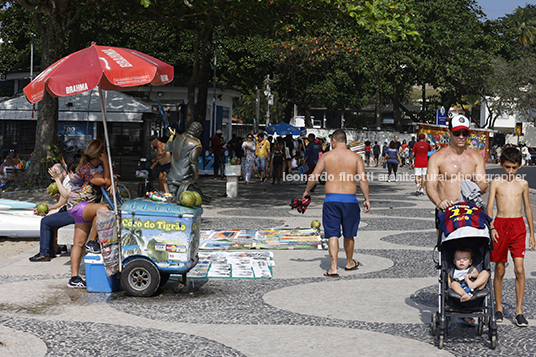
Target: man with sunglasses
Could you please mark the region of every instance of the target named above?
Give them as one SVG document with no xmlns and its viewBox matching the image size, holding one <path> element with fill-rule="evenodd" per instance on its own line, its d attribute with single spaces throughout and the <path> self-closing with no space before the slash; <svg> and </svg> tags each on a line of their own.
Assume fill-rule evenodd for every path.
<svg viewBox="0 0 536 357">
<path fill-rule="evenodd" d="M 461 193 L 461 182 L 465 180 L 472 180 L 480 189 L 482 194 L 486 193 L 487 187 L 485 164 L 483 158 L 478 152 L 468 147 L 468 139 L 470 132 L 469 120 L 464 115 L 457 115 L 450 120 L 449 125 L 449 130 L 450 144 L 432 155 L 429 160 L 427 172 L 426 188 L 426 192 L 429 198 L 436 207 L 436 216 L 438 210 L 444 211 L 458 201 Z"/>
</svg>

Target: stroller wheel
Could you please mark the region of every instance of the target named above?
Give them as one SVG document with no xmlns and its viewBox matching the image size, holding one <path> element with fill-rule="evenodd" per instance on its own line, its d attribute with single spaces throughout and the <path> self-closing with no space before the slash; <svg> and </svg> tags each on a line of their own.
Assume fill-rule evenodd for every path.
<svg viewBox="0 0 536 357">
<path fill-rule="evenodd" d="M 437 313 L 434 313 L 433 315 L 432 313 L 431 320 L 432 334 L 434 337 L 437 336 L 437 330 L 438 324 Z"/>
<path fill-rule="evenodd" d="M 445 336 L 444 335 L 440 335 L 439 338 L 438 345 L 439 349 L 443 349 L 444 345 Z"/>
<path fill-rule="evenodd" d="M 478 322 L 477 333 L 478 336 L 482 336 L 483 332 L 483 328 L 484 324 L 483 318 L 478 318 Z"/>
<path fill-rule="evenodd" d="M 490 343 L 491 341 L 491 347 L 492 349 L 496 349 L 497 343 L 497 335 L 492 335 L 490 341 L 491 339 Z"/>
</svg>

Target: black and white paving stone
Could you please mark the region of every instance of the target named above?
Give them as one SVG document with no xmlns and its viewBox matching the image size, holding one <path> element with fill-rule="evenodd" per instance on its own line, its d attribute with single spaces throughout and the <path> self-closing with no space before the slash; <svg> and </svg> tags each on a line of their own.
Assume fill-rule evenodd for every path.
<svg viewBox="0 0 536 357">
<path fill-rule="evenodd" d="M 330 355 L 323 347 L 331 342 L 325 337 L 335 333 L 352 334 L 354 345 L 346 350 L 342 346 L 349 341 L 337 344 L 338 355 L 348 355 L 352 349 L 355 355 L 394 355 L 523 356 L 536 355 L 536 265 L 527 266 L 527 287 L 525 293 L 525 315 L 531 323 L 528 328 L 519 328 L 510 323 L 515 305 L 514 279 L 505 277 L 503 299 L 505 310 L 505 323 L 499 325 L 499 342 L 496 350 L 490 350 L 486 327 L 482 337 L 476 336 L 476 330 L 452 320 L 444 350 L 440 351 L 430 329 L 429 318 L 437 309 L 437 273 L 432 260 L 432 249 L 435 244 L 433 219 L 429 219 L 434 208 L 425 199 L 405 200 L 415 187 L 373 182 L 370 190 L 382 193 L 373 197 L 374 216 L 362 216 L 364 223 L 358 236 L 399 245 L 393 249 L 362 249 L 356 239 L 355 255 L 364 265 L 356 271 L 346 272 L 340 267 L 340 278 L 321 277 L 322 269 L 329 266 L 328 252 L 294 252 L 292 266 L 303 264 L 302 271 L 269 280 L 219 280 L 197 281 L 196 285 L 180 291 L 172 279 L 151 298 L 126 297 L 123 292 L 108 294 L 91 294 L 81 290 L 64 292 L 70 302 L 61 301 L 64 307 L 98 310 L 99 305 L 110 314 L 117 314 L 125 320 L 120 324 L 96 322 L 89 316 L 72 320 L 56 311 L 49 319 L 46 312 L 30 314 L 11 310 L 14 302 L 0 300 L 0 324 L 11 329 L 34 336 L 43 341 L 50 356 L 109 356 L 113 355 L 140 356 L 180 355 L 214 356 L 273 355 L 291 341 L 302 341 L 304 334 L 317 333 L 309 348 L 294 346 L 297 355 Z M 268 190 L 263 183 L 240 187 L 245 197 L 237 202 L 214 194 L 222 187 L 212 189 L 213 203 L 207 206 L 204 229 L 268 228 L 281 225 L 281 218 L 311 220 L 315 216 L 290 216 L 280 208 L 286 205 L 289 197 L 299 197 L 305 186 L 286 186 L 284 191 Z M 7 273 L 9 269 L 0 267 L 0 291 L 24 283 L 67 281 L 66 269 L 56 273 Z M 262 347 L 258 350 L 248 348 L 247 336 L 232 333 L 245 330 Z M 321 205 L 322 193 L 318 192 L 310 207 L 316 215 Z M 147 326 L 160 324 L 183 328 L 181 332 Z M 341 244 L 339 267 L 345 266 Z M 534 260 L 534 253 L 528 253 L 527 260 Z M 423 218 L 414 220 L 401 218 L 405 216 Z M 129 315 L 133 322 L 131 326 L 126 326 Z M 400 321 L 399 316 L 408 316 L 407 321 Z M 220 332 L 210 337 L 216 327 Z M 382 264 L 374 265 L 375 260 L 382 260 Z M 287 341 L 278 345 L 277 339 Z M 276 253 L 276 272 L 279 266 Z M 0 343 L 4 331 L 0 329 Z M 361 318 L 375 315 L 379 318 Z M 392 200 L 387 196 L 394 192 Z M 369 312 L 371 306 L 379 306 Z M 309 270 L 312 264 L 315 272 Z"/>
</svg>

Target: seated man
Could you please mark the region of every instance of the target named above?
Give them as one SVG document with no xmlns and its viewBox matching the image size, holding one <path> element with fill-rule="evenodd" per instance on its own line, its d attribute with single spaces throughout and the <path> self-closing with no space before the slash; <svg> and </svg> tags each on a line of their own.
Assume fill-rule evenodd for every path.
<svg viewBox="0 0 536 357">
<path fill-rule="evenodd" d="M 57 255 L 66 254 L 67 250 L 66 246 L 59 247 L 57 243 L 57 229 L 75 223 L 74 218 L 63 208 L 66 203 L 69 196 L 72 184 L 70 176 L 74 175 L 78 162 L 73 160 L 68 166 L 68 174 L 61 164 L 56 164 L 49 169 L 49 173 L 55 180 L 59 191 L 59 195 L 54 193 L 49 192 L 50 195 L 58 199 L 57 203 L 49 207 L 49 212 L 41 219 L 40 234 L 40 251 L 35 255 L 28 259 L 33 262 L 49 261 Z M 34 214 L 39 214 L 35 210 Z"/>
</svg>

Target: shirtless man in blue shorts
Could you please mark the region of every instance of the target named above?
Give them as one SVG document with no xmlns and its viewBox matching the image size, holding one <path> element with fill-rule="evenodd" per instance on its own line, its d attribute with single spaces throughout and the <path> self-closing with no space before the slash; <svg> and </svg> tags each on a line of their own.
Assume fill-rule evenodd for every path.
<svg viewBox="0 0 536 357">
<path fill-rule="evenodd" d="M 346 145 L 346 134 L 343 130 L 339 129 L 332 134 L 332 149 L 321 156 L 313 172 L 308 178 L 308 182 L 303 197 L 310 196 L 310 191 L 316 183 L 320 175 L 325 171 L 327 180 L 325 186 L 326 196 L 323 207 L 323 216 L 324 236 L 329 238 L 329 250 L 331 265 L 330 269 L 323 276 L 338 277 L 338 269 L 337 265 L 339 246 L 340 229 L 341 225 L 347 262 L 344 270 L 354 270 L 359 266 L 359 262 L 353 258 L 354 248 L 354 237 L 356 236 L 360 220 L 360 210 L 356 195 L 357 191 L 356 181 L 358 178 L 360 187 L 365 199 L 363 206 L 365 213 L 370 211 L 369 188 L 364 166 L 361 156 L 348 149 Z"/>
</svg>

